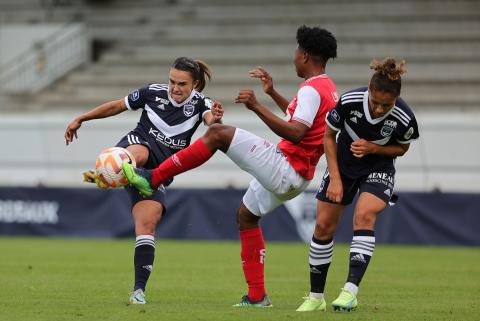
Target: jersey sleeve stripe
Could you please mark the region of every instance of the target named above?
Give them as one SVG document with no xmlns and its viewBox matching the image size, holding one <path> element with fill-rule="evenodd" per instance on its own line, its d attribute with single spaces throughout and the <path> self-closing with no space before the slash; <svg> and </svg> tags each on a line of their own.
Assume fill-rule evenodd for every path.
<svg viewBox="0 0 480 321">
<path fill-rule="evenodd" d="M 408 126 L 409 120 L 405 119 L 402 115 L 398 114 L 395 109 L 394 109 L 391 114 L 393 116 L 402 122 L 403 125 Z"/>
<path fill-rule="evenodd" d="M 167 90 L 168 88 L 168 86 L 164 85 L 150 85 L 149 88 L 151 90 L 159 91 L 163 90 Z"/>
<path fill-rule="evenodd" d="M 352 92 L 344 94 L 343 93 L 342 97 L 355 96 L 361 96 L 363 97 L 365 93 L 366 92 Z"/>
<path fill-rule="evenodd" d="M 127 109 L 132 110 L 132 109 L 128 101 L 128 96 L 125 96 L 124 100 L 125 102 L 125 106 L 126 104 Z"/>
<path fill-rule="evenodd" d="M 310 128 L 312 125 L 313 124 L 307 121 L 297 117 L 294 117 L 291 119 L 297 121 L 306 125 Z"/>
<path fill-rule="evenodd" d="M 336 131 L 340 131 L 341 129 L 336 127 L 329 122 L 327 117 L 326 121 L 327 125 L 331 128 Z"/>
<path fill-rule="evenodd" d="M 410 121 L 411 119 L 411 117 L 404 111 L 400 108 L 396 106 L 394 106 L 394 110 L 398 112 L 398 113 L 402 115 L 407 119 Z"/>
<path fill-rule="evenodd" d="M 352 99 L 342 100 L 342 105 L 353 102 L 361 102 L 363 101 L 363 97 L 362 99 Z"/>
</svg>

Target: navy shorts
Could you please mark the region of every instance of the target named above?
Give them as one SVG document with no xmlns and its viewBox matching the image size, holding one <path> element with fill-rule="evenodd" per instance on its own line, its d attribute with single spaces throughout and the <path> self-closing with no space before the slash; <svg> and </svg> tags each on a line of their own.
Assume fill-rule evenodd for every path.
<svg viewBox="0 0 480 321">
<path fill-rule="evenodd" d="M 126 148 L 131 145 L 139 144 L 144 146 L 149 149 L 149 156 L 147 162 L 143 166 L 143 168 L 148 169 L 155 169 L 166 157 L 161 155 L 159 150 L 156 145 L 156 143 L 152 141 L 150 142 L 146 139 L 143 136 L 140 132 L 136 131 L 131 131 L 120 140 L 116 145 L 118 147 Z M 127 185 L 125 188 L 130 197 L 132 207 L 137 203 L 143 200 L 151 200 L 156 201 L 162 204 L 164 208 L 164 212 L 166 212 L 166 203 L 165 205 L 166 193 L 165 186 L 168 186 L 174 179 L 170 179 L 169 181 L 160 186 L 158 190 L 150 197 L 146 197 L 140 194 L 137 189 Z"/>
<path fill-rule="evenodd" d="M 397 196 L 393 194 L 394 184 L 395 172 L 390 169 L 385 171 L 379 170 L 358 178 L 352 179 L 341 174 L 341 178 L 343 187 L 343 197 L 341 203 L 343 205 L 351 204 L 354 198 L 357 193 L 367 192 L 372 194 L 383 200 L 387 204 L 396 202 Z M 317 199 L 326 202 L 335 203 L 326 197 L 327 190 L 330 182 L 328 168 L 324 175 L 319 189 L 316 196 Z"/>
</svg>

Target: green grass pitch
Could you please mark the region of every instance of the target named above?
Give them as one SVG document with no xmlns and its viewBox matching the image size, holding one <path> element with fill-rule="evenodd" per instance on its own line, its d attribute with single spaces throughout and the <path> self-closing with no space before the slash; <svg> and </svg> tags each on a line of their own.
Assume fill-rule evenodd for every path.
<svg viewBox="0 0 480 321">
<path fill-rule="evenodd" d="M 327 312 L 303 313 L 294 312 L 309 289 L 307 262 L 308 245 L 300 243 L 287 243 L 267 242 L 266 280 L 268 293 L 274 304 L 272 309 L 241 309 L 231 307 L 246 291 L 240 264 L 239 242 L 201 241 L 175 241 L 157 240 L 155 267 L 147 289 L 148 304 L 144 306 L 130 306 L 126 304 L 133 281 L 133 240 L 90 240 L 43 238 L 18 238 L 0 237 L 0 321 L 111 320 L 169 320 L 223 320 L 406 320 L 480 320 L 480 248 L 395 246 L 378 245 L 360 290 L 358 311 L 347 313 L 333 312 L 329 305 Z M 348 245 L 337 243 L 327 281 L 326 298 L 329 304 L 337 295 L 346 278 L 347 268 Z"/>
</svg>

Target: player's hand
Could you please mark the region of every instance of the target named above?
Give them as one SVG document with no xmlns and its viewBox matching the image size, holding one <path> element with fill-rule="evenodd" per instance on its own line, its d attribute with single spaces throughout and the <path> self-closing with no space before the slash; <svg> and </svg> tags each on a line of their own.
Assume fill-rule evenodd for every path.
<svg viewBox="0 0 480 321">
<path fill-rule="evenodd" d="M 93 183 L 95 183 L 99 188 L 104 189 L 108 189 L 109 187 L 94 171 L 90 170 L 89 171 L 83 172 L 83 178 L 84 182 Z"/>
<path fill-rule="evenodd" d="M 333 202 L 338 203 L 340 203 L 343 197 L 343 185 L 341 179 L 332 179 L 330 176 L 330 181 L 327 190 L 326 194 L 327 198 Z"/>
<path fill-rule="evenodd" d="M 68 144 L 74 141 L 73 140 L 74 138 L 78 139 L 77 131 L 81 126 L 81 122 L 76 119 L 75 119 L 68 125 L 64 135 L 66 143 L 66 145 L 70 145 Z"/>
<path fill-rule="evenodd" d="M 264 92 L 269 95 L 272 93 L 273 89 L 273 82 L 272 78 L 269 74 L 263 67 L 259 66 L 256 69 L 249 71 L 249 76 L 253 78 L 257 78 L 261 80 Z"/>
<path fill-rule="evenodd" d="M 218 101 L 214 101 L 212 106 L 211 110 L 213 117 L 213 122 L 218 123 L 220 123 L 224 113 L 224 110 L 221 103 Z"/>
<path fill-rule="evenodd" d="M 350 149 L 355 157 L 360 158 L 361 158 L 369 154 L 375 153 L 377 149 L 378 145 L 370 142 L 364 139 L 360 139 L 355 141 L 351 143 Z"/>
<path fill-rule="evenodd" d="M 240 91 L 238 95 L 235 99 L 235 103 L 241 103 L 245 104 L 246 107 L 251 110 L 255 110 L 258 104 L 254 91 L 250 89 L 245 89 Z"/>
</svg>

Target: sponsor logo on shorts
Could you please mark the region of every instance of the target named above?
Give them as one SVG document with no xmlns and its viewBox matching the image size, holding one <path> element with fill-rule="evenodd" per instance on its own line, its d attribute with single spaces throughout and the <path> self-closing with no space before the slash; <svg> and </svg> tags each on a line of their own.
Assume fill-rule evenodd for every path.
<svg viewBox="0 0 480 321">
<path fill-rule="evenodd" d="M 376 183 L 381 184 L 386 186 L 390 189 L 393 189 L 394 185 L 394 176 L 384 172 L 376 172 L 369 174 L 369 175 L 366 180 L 366 183 Z"/>
</svg>

